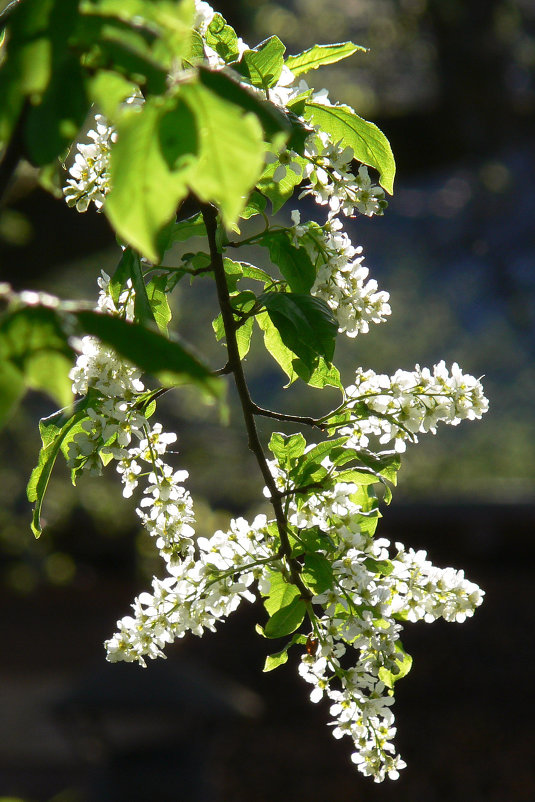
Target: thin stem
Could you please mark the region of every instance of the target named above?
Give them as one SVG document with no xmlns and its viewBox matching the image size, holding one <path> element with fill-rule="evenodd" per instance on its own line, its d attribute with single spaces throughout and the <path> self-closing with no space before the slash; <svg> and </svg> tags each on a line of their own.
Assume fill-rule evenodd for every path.
<svg viewBox="0 0 535 802">
<path fill-rule="evenodd" d="M 230 364 L 227 362 L 223 367 L 219 369 L 214 371 L 213 374 L 217 376 L 224 375 L 228 374 L 232 372 L 232 368 Z"/>
<path fill-rule="evenodd" d="M 222 255 L 217 246 L 217 230 L 218 226 L 216 209 L 212 206 L 203 204 L 201 208 L 204 222 L 206 227 L 212 264 L 214 271 L 217 293 L 225 332 L 228 355 L 228 363 L 233 374 L 241 405 L 244 420 L 248 436 L 248 444 L 257 461 L 265 483 L 269 491 L 280 537 L 280 556 L 286 557 L 292 581 L 300 591 L 303 599 L 310 599 L 312 595 L 303 582 L 300 576 L 300 564 L 291 555 L 287 518 L 284 513 L 280 494 L 270 470 L 257 432 L 253 409 L 255 405 L 252 402 L 241 362 L 236 335 L 237 324 L 235 320 L 230 300 Z"/>
<path fill-rule="evenodd" d="M 324 427 L 320 419 L 304 416 L 299 416 L 281 413 L 263 408 L 253 403 L 252 402 L 251 409 L 253 414 L 272 418 L 277 420 L 302 424 L 323 429 Z"/>
<path fill-rule="evenodd" d="M 261 240 L 266 233 L 270 227 L 269 226 L 269 221 L 266 215 L 262 211 L 262 215 L 264 218 L 265 226 L 264 230 L 258 233 L 252 235 L 242 240 L 238 241 L 229 241 L 226 243 L 228 247 L 237 248 L 247 245 L 254 244 L 257 240 Z M 270 230 L 288 230 L 283 226 L 272 226 Z"/>
</svg>

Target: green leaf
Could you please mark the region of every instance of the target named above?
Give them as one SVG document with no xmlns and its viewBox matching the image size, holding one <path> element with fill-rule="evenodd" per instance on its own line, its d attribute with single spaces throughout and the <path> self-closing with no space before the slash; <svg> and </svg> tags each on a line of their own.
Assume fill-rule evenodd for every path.
<svg viewBox="0 0 535 802">
<path fill-rule="evenodd" d="M 384 667 L 380 668 L 378 673 L 379 679 L 383 681 L 386 686 L 391 689 L 398 680 L 406 676 L 409 672 L 412 666 L 412 657 L 407 653 L 406 653 L 400 640 L 398 640 L 395 645 L 395 650 L 396 654 L 395 661 L 398 671 L 389 670 Z"/>
<path fill-rule="evenodd" d="M 160 61 L 152 51 L 152 43 L 156 41 L 156 37 L 141 26 L 130 25 L 112 17 L 81 16 L 77 30 L 70 40 L 70 44 L 80 52 L 86 51 L 83 57 L 84 66 L 91 74 L 96 74 L 99 69 L 112 70 L 143 89 L 144 96 L 148 98 L 151 94 L 158 95 L 164 94 L 167 88 L 167 77 L 169 61 L 169 53 Z"/>
<path fill-rule="evenodd" d="M 295 361 L 294 367 L 299 377 L 310 386 L 322 389 L 326 386 L 331 386 L 342 390 L 342 385 L 338 369 L 333 365 L 328 363 L 320 356 L 314 366 L 312 371 L 299 360 Z"/>
<path fill-rule="evenodd" d="M 232 66 L 249 80 L 255 86 L 265 90 L 275 85 L 280 77 L 284 63 L 285 46 L 277 36 L 271 36 L 253 49 L 244 52 L 239 63 Z"/>
<path fill-rule="evenodd" d="M 322 357 L 317 357 L 312 365 L 307 365 L 295 356 L 294 352 L 287 348 L 283 342 L 279 332 L 267 313 L 256 314 L 256 321 L 263 332 L 265 347 L 289 378 L 289 385 L 300 378 L 311 386 L 321 388 L 327 385 L 341 388 L 340 374 L 334 365 L 328 365 Z"/>
<path fill-rule="evenodd" d="M 295 631 L 301 624 L 306 613 L 306 604 L 300 597 L 295 597 L 290 603 L 282 607 L 272 614 L 264 628 L 264 633 L 266 637 L 272 639 L 282 637 Z"/>
<path fill-rule="evenodd" d="M 118 304 L 120 295 L 128 280 L 132 274 L 132 264 L 136 257 L 135 252 L 130 248 L 125 248 L 117 267 L 110 279 L 108 290 L 116 307 Z"/>
<path fill-rule="evenodd" d="M 312 367 L 317 356 L 323 357 L 330 362 L 333 356 L 338 325 L 326 303 L 320 299 L 307 295 L 292 293 L 265 293 L 258 299 L 265 307 L 273 323 L 278 330 L 284 344 L 304 362 L 307 367 Z"/>
<path fill-rule="evenodd" d="M 241 263 L 233 260 L 227 257 L 226 256 L 223 260 L 227 286 L 230 293 L 234 293 L 239 279 L 243 277 L 243 269 Z"/>
<path fill-rule="evenodd" d="M 0 143 L 7 144 L 21 111 L 26 96 L 38 96 L 45 90 L 50 78 L 52 63 L 52 45 L 48 26 L 53 4 L 52 0 L 44 0 L 39 3 L 19 3 L 10 16 L 8 23 L 8 41 L 3 43 L 5 58 L 0 68 L 0 96 L 2 100 L 0 107 Z"/>
<path fill-rule="evenodd" d="M 0 428 L 5 424 L 16 407 L 24 395 L 26 389 L 22 374 L 8 361 L 0 361 Z"/>
<path fill-rule="evenodd" d="M 331 537 L 317 527 L 299 530 L 299 541 L 295 540 L 293 547 L 293 554 L 298 557 L 305 552 L 309 553 L 313 553 L 320 550 L 332 549 L 336 548 Z"/>
<path fill-rule="evenodd" d="M 352 42 L 344 42 L 327 45 L 316 45 L 309 49 L 295 56 L 289 56 L 286 60 L 285 64 L 292 72 L 296 77 L 321 66 L 335 63 L 352 55 L 358 51 L 367 52 L 367 48 L 353 44 Z"/>
<path fill-rule="evenodd" d="M 141 106 L 123 114 L 117 125 L 118 139 L 111 152 L 110 165 L 110 181 L 112 186 L 103 209 L 119 236 L 154 263 L 158 262 L 160 257 L 157 240 L 158 232 L 175 216 L 178 203 L 188 194 L 188 182 L 197 163 L 198 139 L 197 121 L 189 106 L 178 97 L 162 104 L 158 99 L 150 99 Z"/>
<path fill-rule="evenodd" d="M 243 359 L 249 352 L 254 322 L 254 318 L 250 317 L 239 328 L 236 333 L 238 348 L 240 359 Z"/>
<path fill-rule="evenodd" d="M 101 69 L 89 80 L 89 93 L 92 100 L 99 108 L 107 119 L 113 121 L 116 119 L 118 107 L 129 97 L 134 96 L 138 90 L 136 85 L 118 73 L 110 70 Z"/>
<path fill-rule="evenodd" d="M 364 564 L 368 570 L 380 575 L 386 576 L 390 575 L 394 569 L 393 563 L 389 560 L 376 560 L 375 558 L 369 557 L 364 560 Z"/>
<path fill-rule="evenodd" d="M 39 425 L 42 442 L 42 447 L 39 454 L 38 463 L 32 472 L 27 487 L 27 496 L 29 501 L 35 503 L 31 528 L 37 538 L 42 533 L 41 514 L 43 502 L 50 478 L 56 459 L 66 440 L 72 433 L 77 424 L 86 416 L 84 399 L 78 410 L 70 417 L 65 415 L 63 411 L 41 421 Z"/>
<path fill-rule="evenodd" d="M 200 212 L 199 213 L 176 223 L 173 228 L 170 238 L 170 243 L 181 242 L 185 241 L 192 237 L 206 237 L 206 229 L 203 218 Z"/>
<path fill-rule="evenodd" d="M 267 611 L 270 616 L 274 615 L 277 611 L 290 604 L 293 600 L 297 599 L 300 595 L 298 588 L 294 585 L 287 583 L 281 573 L 277 572 L 273 572 L 270 576 L 270 588 L 267 596 L 264 601 L 264 605 Z"/>
<path fill-rule="evenodd" d="M 273 654 L 266 657 L 263 672 L 268 672 L 273 670 L 281 665 L 285 664 L 288 660 L 288 645 L 278 652 Z"/>
<path fill-rule="evenodd" d="M 279 268 L 293 293 L 308 293 L 315 282 L 316 273 L 315 268 L 305 248 L 294 246 L 287 231 L 267 231 L 261 241 L 262 245 L 268 247 L 271 259 Z"/>
<path fill-rule="evenodd" d="M 152 312 L 153 318 L 156 322 L 160 331 L 166 336 L 168 332 L 168 326 L 171 320 L 172 316 L 168 301 L 168 296 L 166 292 L 167 276 L 159 276 L 154 278 L 147 284 L 146 289 L 148 299 Z"/>
<path fill-rule="evenodd" d="M 293 475 L 295 479 L 302 483 L 303 477 L 309 476 L 312 471 L 321 466 L 322 461 L 327 457 L 332 458 L 332 454 L 341 446 L 347 442 L 347 437 L 330 440 L 326 440 L 319 443 L 305 453 L 300 461 Z"/>
<path fill-rule="evenodd" d="M 273 670 L 279 666 L 286 663 L 288 659 L 288 651 L 291 646 L 297 643 L 304 645 L 306 644 L 307 640 L 306 636 L 301 634 L 295 634 L 292 638 L 283 648 L 283 649 L 276 653 L 266 657 L 265 664 L 263 670 L 265 673 Z M 262 629 L 262 636 L 264 633 Z"/>
<path fill-rule="evenodd" d="M 234 61 L 239 55 L 239 51 L 238 38 L 236 32 L 231 26 L 227 24 L 221 14 L 216 13 L 206 31 L 205 37 L 207 45 L 217 52 L 225 62 Z"/>
<path fill-rule="evenodd" d="M 125 248 L 117 268 L 110 280 L 109 289 L 113 301 L 117 305 L 122 290 L 130 279 L 135 292 L 134 301 L 134 309 L 137 322 L 144 324 L 156 323 L 152 305 L 149 299 L 144 279 L 139 255 L 130 248 Z"/>
<path fill-rule="evenodd" d="M 262 282 L 264 285 L 271 284 L 273 280 L 271 276 L 263 270 L 247 262 L 239 262 L 242 277 Z"/>
<path fill-rule="evenodd" d="M 264 335 L 264 344 L 267 350 L 272 356 L 289 378 L 289 385 L 296 381 L 299 377 L 294 367 L 295 355 L 283 343 L 279 332 L 266 312 L 256 315 L 256 320 Z"/>
<path fill-rule="evenodd" d="M 189 270 L 204 271 L 201 274 L 208 272 L 211 265 L 211 259 L 210 255 L 202 251 L 194 253 L 187 253 L 182 256 L 182 263 L 187 266 Z"/>
<path fill-rule="evenodd" d="M 274 432 L 271 437 L 269 443 L 269 448 L 273 454 L 282 465 L 289 466 L 291 460 L 294 460 L 302 456 L 306 447 L 306 441 L 302 434 L 287 435 L 278 432 Z"/>
<path fill-rule="evenodd" d="M 328 106 L 308 102 L 305 106 L 305 118 L 331 135 L 334 142 L 340 142 L 342 146 L 352 147 L 355 159 L 378 170 L 380 174 L 380 184 L 388 193 L 393 194 L 393 184 L 395 173 L 395 163 L 393 154 L 388 140 L 378 127 L 358 116 L 351 107 L 339 105 Z"/>
<path fill-rule="evenodd" d="M 265 210 L 267 203 L 266 198 L 258 191 L 254 190 L 249 199 L 245 208 L 241 214 L 241 219 L 248 219 L 261 213 Z"/>
<path fill-rule="evenodd" d="M 62 326 L 62 322 L 55 309 L 36 305 L 23 307 L 6 313 L 0 321 L 0 360 L 4 381 L 13 379 L 15 387 L 19 386 L 22 379 L 26 388 L 37 390 L 47 393 L 61 406 L 68 406 L 73 399 L 69 374 L 73 359 L 73 352 L 68 343 L 68 337 Z M 12 404 L 18 394 L 12 390 Z M 15 378 L 14 370 L 18 372 L 20 379 Z"/>
<path fill-rule="evenodd" d="M 274 214 L 281 209 L 284 204 L 293 196 L 295 189 L 302 181 L 302 175 L 298 175 L 292 169 L 287 169 L 285 176 L 277 182 L 273 181 L 273 175 L 278 166 L 278 161 L 267 165 L 261 178 L 258 183 L 258 187 L 269 199 L 272 205 L 272 209 Z M 306 163 L 305 159 L 293 156 L 292 160 L 304 167 Z"/>
<path fill-rule="evenodd" d="M 194 30 L 190 33 L 192 33 L 190 46 L 190 50 L 187 56 L 184 60 L 185 64 L 190 64 L 193 66 L 198 66 L 203 62 L 205 57 L 204 44 L 202 37 L 198 31 Z"/>
<path fill-rule="evenodd" d="M 38 3 L 19 2 L 8 19 L 7 55 L 0 70 L 0 95 L 2 102 L 0 109 L 0 141 L 7 144 L 26 97 L 31 101 L 25 121 L 24 136 L 31 157 L 36 164 L 42 165 L 52 161 L 75 135 L 86 114 L 88 105 L 85 94 L 85 87 L 78 59 L 68 48 L 67 43 L 78 19 L 77 5 L 67 0 L 43 0 Z"/>
<path fill-rule="evenodd" d="M 191 50 L 190 40 L 194 9 L 193 3 L 189 0 L 174 2 L 167 0 L 96 0 L 82 0 L 80 6 L 82 13 L 102 16 L 112 24 L 119 21 L 136 31 L 140 31 L 151 35 L 153 42 L 148 54 L 154 62 L 158 62 L 169 69 L 174 61 L 187 56 Z"/>
<path fill-rule="evenodd" d="M 380 475 L 395 486 L 397 482 L 397 473 L 401 466 L 401 459 L 399 453 L 393 451 L 387 452 L 377 455 L 371 453 L 361 452 L 358 453 L 358 459 L 364 464 Z"/>
<path fill-rule="evenodd" d="M 188 177 L 188 184 L 199 199 L 205 202 L 215 202 L 219 208 L 225 225 L 230 228 L 237 221 L 246 204 L 248 198 L 263 169 L 265 147 L 263 143 L 262 128 L 257 118 L 251 114 L 244 114 L 241 108 L 224 100 L 201 84 L 190 84 L 181 86 L 181 96 L 189 106 L 195 118 L 199 137 L 199 158 L 195 168 Z"/>
<path fill-rule="evenodd" d="M 324 556 L 320 554 L 306 554 L 304 558 L 304 569 L 301 576 L 306 585 L 316 594 L 320 594 L 333 587 L 334 582 L 334 578 L 332 566 L 329 560 Z"/>
<path fill-rule="evenodd" d="M 210 371 L 176 340 L 171 340 L 156 332 L 145 328 L 139 324 L 125 321 L 120 318 L 89 311 L 79 311 L 74 314 L 85 333 L 96 336 L 142 370 L 155 376 L 167 387 L 187 383 L 193 383 L 206 394 L 217 397 L 222 395 L 223 387 L 218 378 L 213 376 Z"/>
<path fill-rule="evenodd" d="M 156 322 L 152 306 L 149 299 L 142 271 L 140 258 L 135 252 L 130 262 L 132 286 L 135 292 L 134 303 L 134 311 L 136 321 L 144 325 Z"/>
<path fill-rule="evenodd" d="M 30 105 L 27 112 L 25 133 L 28 155 L 35 165 L 42 166 L 50 163 L 65 150 L 76 136 L 87 115 L 89 103 L 86 93 L 85 78 L 77 57 L 66 52 L 59 63 L 54 63 L 54 69 L 48 86 L 38 102 Z"/>
<path fill-rule="evenodd" d="M 271 103 L 258 97 L 221 71 L 214 71 L 199 67 L 199 81 L 221 98 L 235 104 L 244 110 L 254 113 L 262 127 L 265 139 L 270 142 L 276 143 L 278 149 L 287 141 L 287 145 L 299 153 L 303 151 L 305 141 L 311 130 L 304 122 L 293 114 L 283 110 Z"/>
<path fill-rule="evenodd" d="M 335 474 L 333 479 L 336 483 L 341 482 L 354 483 L 358 485 L 364 485 L 373 484 L 381 481 L 381 477 L 377 476 L 374 472 L 361 469 L 348 469 Z"/>
</svg>

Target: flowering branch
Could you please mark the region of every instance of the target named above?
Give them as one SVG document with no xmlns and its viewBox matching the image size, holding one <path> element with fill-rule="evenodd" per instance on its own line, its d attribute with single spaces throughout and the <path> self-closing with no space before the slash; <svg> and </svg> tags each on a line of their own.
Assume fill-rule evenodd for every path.
<svg viewBox="0 0 535 802">
<path fill-rule="evenodd" d="M 102 110 L 75 154 L 64 189 L 65 201 L 82 213 L 92 204 L 106 215 L 124 249 L 113 277 L 102 274 L 96 311 L 36 293 L 2 293 L 7 305 L 0 318 L 0 355 L 5 359 L 15 401 L 25 388 L 65 388 L 65 365 L 79 352 L 69 376 L 79 400 L 73 407 L 59 392 L 62 411 L 41 423 L 43 447 L 28 486 L 28 499 L 35 503 L 32 531 L 41 534 L 40 509 L 56 456 L 63 452 L 75 478 L 115 462 L 126 499 L 141 491 L 137 513 L 165 563 L 165 577 L 153 579 L 151 592 L 140 593 L 106 645 L 108 661 L 138 661 L 162 656 L 166 645 L 188 633 L 201 636 L 259 591 L 269 618 L 261 630 L 267 639 L 290 638 L 282 650 L 266 658 L 265 671 L 285 663 L 290 646 L 305 645 L 298 671 L 312 686 L 310 700 L 329 700 L 333 737 L 350 736 L 358 769 L 375 780 L 396 779 L 404 762 L 394 749 L 393 685 L 411 669 L 399 636 L 404 621 L 465 620 L 482 601 L 483 592 L 459 571 L 435 568 L 421 553 L 374 535 L 379 516 L 377 494 L 388 503 L 406 444 L 442 425 L 480 418 L 489 406 L 478 379 L 444 363 L 385 376 L 357 367 L 352 385 L 345 386 L 333 361 L 336 336 L 359 337 L 390 316 L 389 296 L 368 273 L 362 250 L 343 228 L 342 217 L 382 215 L 386 207 L 385 192 L 392 194 L 395 164 L 388 140 L 377 127 L 308 85 L 301 75 L 354 54 L 360 48 L 350 42 L 316 47 L 286 59 L 284 44 L 274 35 L 252 50 L 205 0 L 177 3 L 183 38 L 164 0 L 137 0 L 134 10 L 112 3 L 106 18 L 120 54 L 126 52 L 143 19 L 150 20 L 151 39 L 132 72 L 102 47 L 97 26 L 86 26 L 91 4 L 74 4 L 79 17 L 64 45 L 81 61 L 72 75 L 80 95 L 80 118 L 51 120 L 49 97 L 62 97 L 63 75 L 51 69 L 50 85 L 15 79 L 37 22 L 44 39 L 63 0 L 50 0 L 43 11 L 30 2 L 17 4 L 3 50 L 0 81 L 12 99 L 7 116 L 0 108 L 0 135 L 9 137 L 1 170 L 9 174 L 20 141 L 27 144 L 34 163 L 51 164 L 71 144 L 63 133 L 82 123 L 91 102 Z M 206 395 L 217 397 L 225 374 L 233 374 L 251 451 L 262 475 L 275 518 L 231 519 L 228 530 L 197 537 L 193 501 L 184 484 L 188 473 L 167 463 L 166 452 L 177 437 L 150 420 L 159 397 L 170 387 L 190 382 Z M 252 400 L 242 365 L 256 325 L 262 331 L 265 347 L 292 382 L 299 379 L 316 388 L 335 387 L 343 396 L 340 405 L 322 417 L 286 414 L 261 407 Z M 168 330 L 172 315 L 167 297 L 186 274 L 193 280 L 207 273 L 214 278 L 220 310 L 212 325 L 217 339 L 226 339 L 227 363 L 214 372 Z M 280 226 L 265 212 L 268 200 L 276 213 L 296 189 L 326 209 L 325 224 L 303 220 L 294 208 L 289 226 Z M 302 434 L 271 434 L 268 460 L 256 428 L 256 416 L 306 426 L 320 434 L 320 443 L 308 443 Z M 224 256 L 224 249 L 255 245 L 267 248 L 276 273 Z M 182 266 L 165 266 L 165 256 L 174 245 L 200 239 L 208 240 L 208 250 L 184 254 Z M 199 213 L 176 220 L 187 194 L 203 199 Z M 50 376 L 35 368 L 35 353 L 50 354 Z M 59 132 L 50 149 L 41 135 L 43 113 L 47 129 Z M 264 230 L 249 237 L 248 219 L 263 218 Z M 146 390 L 141 375 L 152 374 L 165 386 Z M 367 167 L 375 169 L 380 184 L 373 183 Z M 21 342 L 20 330 L 33 333 Z"/>
</svg>

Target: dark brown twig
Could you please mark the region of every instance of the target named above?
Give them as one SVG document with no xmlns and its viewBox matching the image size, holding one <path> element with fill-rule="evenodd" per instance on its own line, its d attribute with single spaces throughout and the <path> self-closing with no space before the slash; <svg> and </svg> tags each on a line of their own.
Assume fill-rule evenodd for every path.
<svg viewBox="0 0 535 802">
<path fill-rule="evenodd" d="M 281 500 L 282 496 L 271 473 L 259 438 L 254 417 L 256 405 L 252 402 L 241 362 L 236 336 L 237 325 L 230 300 L 222 255 L 218 250 L 216 234 L 218 225 L 216 209 L 210 205 L 202 205 L 201 209 L 207 232 L 212 265 L 214 270 L 217 292 L 226 337 L 228 356 L 228 364 L 233 376 L 240 400 L 244 420 L 248 436 L 248 446 L 255 456 L 267 488 L 270 494 L 280 538 L 280 551 L 278 556 L 286 558 L 292 581 L 300 591 L 303 599 L 309 600 L 313 597 L 300 578 L 300 563 L 291 554 L 287 520 Z"/>
</svg>

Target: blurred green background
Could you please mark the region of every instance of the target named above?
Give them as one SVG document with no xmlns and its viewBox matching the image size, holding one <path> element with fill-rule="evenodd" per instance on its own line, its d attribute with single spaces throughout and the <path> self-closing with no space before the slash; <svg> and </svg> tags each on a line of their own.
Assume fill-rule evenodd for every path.
<svg viewBox="0 0 535 802">
<path fill-rule="evenodd" d="M 491 410 L 481 421 L 439 431 L 407 450 L 392 507 L 385 517 L 385 532 L 403 517 L 407 542 L 425 519 L 437 554 L 453 562 L 465 556 L 496 590 L 495 603 L 504 596 L 495 572 L 517 553 L 530 554 L 535 494 L 535 417 L 533 413 L 535 332 L 535 6 L 532 0 L 306 0 L 282 3 L 239 1 L 215 4 L 250 45 L 277 33 L 293 54 L 317 42 L 351 40 L 370 49 L 338 65 L 310 74 L 310 84 L 329 87 L 332 98 L 352 105 L 359 114 L 377 123 L 390 139 L 398 164 L 396 191 L 384 218 L 348 220 L 347 229 L 356 244 L 363 244 L 371 276 L 391 293 L 392 319 L 353 341 L 340 335 L 336 356 L 348 384 L 357 364 L 383 372 L 446 360 L 483 379 Z M 68 607 L 73 593 L 95 597 L 110 585 L 125 602 L 107 613 L 105 636 L 132 596 L 158 567 L 148 537 L 139 529 L 131 501 L 123 499 L 116 476 L 84 481 L 74 490 L 61 467 L 51 483 L 45 510 L 49 526 L 38 543 L 31 538 L 25 485 L 38 450 L 37 419 L 54 411 L 45 396 L 29 396 L 1 434 L 0 477 L 0 581 L 8 610 L 29 609 L 41 600 L 64 599 Z M 82 216 L 40 190 L 31 167 L 22 164 L 0 207 L 0 278 L 19 288 L 45 289 L 65 297 L 93 299 L 99 270 L 113 271 L 118 252 L 104 217 L 91 210 Z M 159 418 L 179 433 L 179 465 L 188 469 L 202 536 L 224 526 L 230 515 L 258 512 L 261 487 L 230 392 L 231 421 L 223 428 L 215 408 L 203 407 L 191 391 L 172 392 L 160 402 Z M 246 365 L 254 398 L 265 406 L 310 415 L 329 406 L 322 394 L 302 386 L 283 391 L 284 377 L 257 344 Z M 176 328 L 218 367 L 224 362 L 223 349 L 212 340 L 210 323 L 216 309 L 205 280 L 191 287 L 182 283 L 174 301 Z M 513 755 L 509 755 L 502 785 L 474 785 L 469 796 L 452 788 L 444 798 L 428 775 L 414 777 L 403 799 L 529 800 L 535 793 L 533 776 L 512 787 Z M 248 778 L 249 798 L 232 777 L 218 799 L 265 799 Z M 349 763 L 337 789 L 339 800 L 352 799 Z M 307 799 L 325 800 L 327 792 L 306 781 Z M 389 798 L 357 782 L 361 799 Z M 321 220 L 321 210 L 302 201 L 301 214 Z M 22 639 L 11 665 L 22 667 L 27 649 Z M 454 547 L 449 550 L 442 533 L 447 520 Z M 260 249 L 249 256 L 260 266 L 265 255 Z M 510 596 L 511 616 L 522 602 Z M 272 428 L 262 420 L 261 431 L 268 436 Z M 522 583 L 509 578 L 508 592 Z M 347 763 L 347 746 L 336 745 Z M 292 204 L 280 216 L 287 221 Z M 47 798 L 33 790 L 33 799 Z"/>
</svg>

